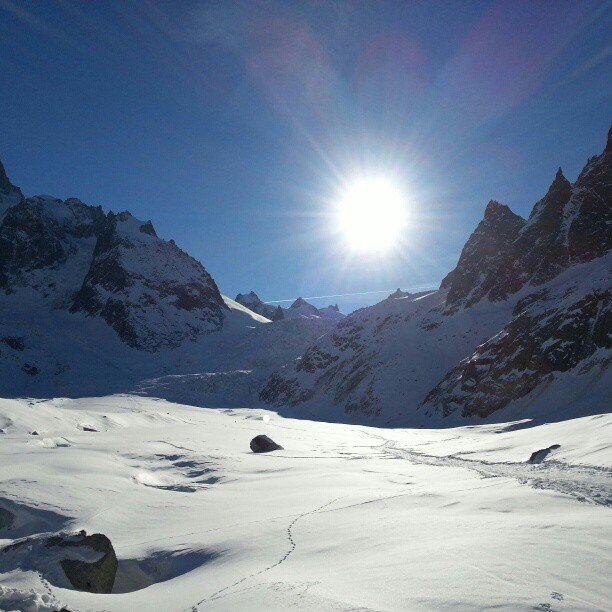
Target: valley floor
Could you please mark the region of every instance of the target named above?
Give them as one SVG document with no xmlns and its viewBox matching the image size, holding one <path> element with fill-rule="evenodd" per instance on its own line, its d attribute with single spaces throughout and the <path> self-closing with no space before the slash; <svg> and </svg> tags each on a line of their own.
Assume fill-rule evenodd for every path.
<svg viewBox="0 0 612 612">
<path fill-rule="evenodd" d="M 523 422 L 444 429 L 384 429 L 283 418 L 270 411 L 251 409 L 201 409 L 138 396 L 117 395 L 99 398 L 39 400 L 0 400 L 0 505 L 18 516 L 12 530 L 0 529 L 0 544 L 40 531 L 79 530 L 104 533 L 111 539 L 120 561 L 113 595 L 94 595 L 53 586 L 37 571 L 11 568 L 0 553 L 0 610 L 43 610 L 174 611 L 267 609 L 336 610 L 607 610 L 612 600 L 610 576 L 612 552 L 612 415 L 601 415 L 536 426 Z M 257 456 L 248 449 L 250 439 L 265 432 L 285 449 Z M 534 450 L 560 444 L 541 464 L 526 463 Z"/>
</svg>

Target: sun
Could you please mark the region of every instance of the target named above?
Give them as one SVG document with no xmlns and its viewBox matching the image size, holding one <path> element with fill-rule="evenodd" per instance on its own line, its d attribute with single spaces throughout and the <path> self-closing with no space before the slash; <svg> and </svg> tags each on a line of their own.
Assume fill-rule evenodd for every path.
<svg viewBox="0 0 612 612">
<path fill-rule="evenodd" d="M 371 177 L 358 180 L 348 187 L 340 198 L 337 207 L 337 219 L 340 232 L 352 250 L 367 252 L 381 252 L 386 251 L 396 246 L 402 233 L 406 227 L 407 219 L 405 199 L 399 189 L 389 180 L 383 177 Z"/>
</svg>

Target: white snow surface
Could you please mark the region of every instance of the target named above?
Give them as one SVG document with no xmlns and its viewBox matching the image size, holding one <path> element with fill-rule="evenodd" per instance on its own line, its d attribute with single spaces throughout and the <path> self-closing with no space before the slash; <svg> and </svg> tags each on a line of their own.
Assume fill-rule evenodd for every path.
<svg viewBox="0 0 612 612">
<path fill-rule="evenodd" d="M 272 610 L 608 610 L 612 595 L 610 582 L 612 481 L 611 414 L 598 415 L 535 426 L 529 421 L 440 429 L 385 429 L 284 418 L 273 412 L 256 409 L 203 409 L 130 394 L 93 398 L 36 400 L 0 398 L 0 506 L 16 514 L 14 526 L 0 530 L 0 544 L 40 532 L 88 530 L 109 536 L 120 560 L 114 594 L 102 595 L 72 591 L 40 563 L 25 558 L 20 568 L 0 567 L 0 610 L 103 610 L 112 611 L 156 610 L 173 611 L 263 609 Z M 251 437 L 264 433 L 283 446 L 284 450 L 257 456 L 248 449 Z M 542 464 L 527 464 L 531 452 L 559 443 Z"/>
</svg>

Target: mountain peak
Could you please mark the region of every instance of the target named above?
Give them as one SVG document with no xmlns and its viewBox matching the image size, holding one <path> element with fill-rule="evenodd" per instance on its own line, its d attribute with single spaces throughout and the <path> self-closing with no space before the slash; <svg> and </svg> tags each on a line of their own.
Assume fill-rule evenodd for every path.
<svg viewBox="0 0 612 612">
<path fill-rule="evenodd" d="M 21 194 L 20 189 L 16 186 L 12 184 L 6 172 L 1 160 L 0 161 L 0 193 L 8 194 L 17 192 L 17 193 Z"/>
<path fill-rule="evenodd" d="M 605 149 L 604 153 L 612 153 L 612 125 L 611 125 L 608 131 L 606 148 Z"/>
<path fill-rule="evenodd" d="M 302 306 L 309 305 L 302 297 L 298 297 L 293 303 L 290 307 L 291 308 L 298 308 Z"/>
<path fill-rule="evenodd" d="M 495 200 L 490 200 L 485 208 L 484 219 L 490 221 L 502 221 L 518 217 L 508 206 Z"/>
<path fill-rule="evenodd" d="M 564 204 L 571 189 L 571 184 L 564 175 L 560 166 L 557 171 L 554 179 L 550 186 L 548 191 L 547 196 L 562 196 L 559 198 Z"/>
</svg>

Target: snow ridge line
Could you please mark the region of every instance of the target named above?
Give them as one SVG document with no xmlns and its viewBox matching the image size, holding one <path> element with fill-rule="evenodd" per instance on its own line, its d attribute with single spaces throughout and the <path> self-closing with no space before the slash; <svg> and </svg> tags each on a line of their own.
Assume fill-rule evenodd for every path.
<svg viewBox="0 0 612 612">
<path fill-rule="evenodd" d="M 268 572 L 280 565 L 296 550 L 296 543 L 293 537 L 292 529 L 298 521 L 307 516 L 318 513 L 343 497 L 338 497 L 310 511 L 298 515 L 288 526 L 286 531 L 289 544 L 289 548 L 283 557 L 273 564 L 243 577 L 232 584 L 222 588 L 201 600 L 191 607 L 191 612 L 197 612 L 198 609 L 204 602 L 216 599 L 223 593 L 241 584 L 247 580 Z"/>
<path fill-rule="evenodd" d="M 524 463 L 500 462 L 491 462 L 462 458 L 455 455 L 443 456 L 430 455 L 396 447 L 397 442 L 364 430 L 364 434 L 382 441 L 380 448 L 382 452 L 399 459 L 407 459 L 415 463 L 443 467 L 460 467 L 475 471 L 485 478 L 508 477 L 537 489 L 547 489 L 571 496 L 578 501 L 608 507 L 612 506 L 612 469 L 598 466 L 574 465 L 552 460 L 536 465 Z"/>
</svg>

